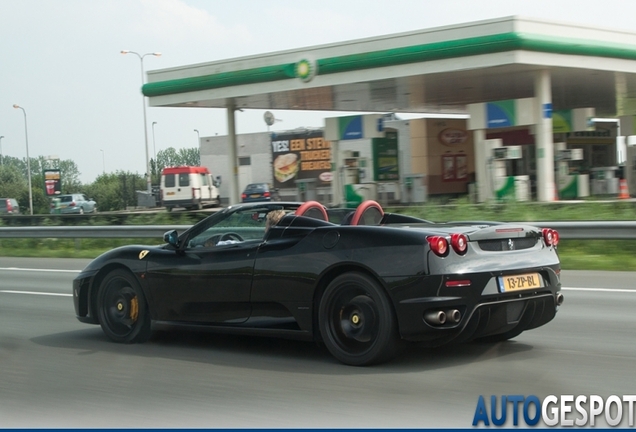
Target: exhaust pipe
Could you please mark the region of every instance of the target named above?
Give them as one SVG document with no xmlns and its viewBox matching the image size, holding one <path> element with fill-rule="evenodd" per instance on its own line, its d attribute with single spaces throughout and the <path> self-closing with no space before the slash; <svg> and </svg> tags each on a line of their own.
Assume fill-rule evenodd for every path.
<svg viewBox="0 0 636 432">
<path fill-rule="evenodd" d="M 429 311 L 424 314 L 424 319 L 428 324 L 433 325 L 443 325 L 446 321 L 447 317 L 445 312 L 443 311 Z"/>
<path fill-rule="evenodd" d="M 563 304 L 564 300 L 564 296 L 560 292 L 556 294 L 556 304 L 557 306 L 561 306 Z"/>
<path fill-rule="evenodd" d="M 458 323 L 461 319 L 461 314 L 459 310 L 455 309 L 446 312 L 448 320 L 453 323 Z"/>
</svg>

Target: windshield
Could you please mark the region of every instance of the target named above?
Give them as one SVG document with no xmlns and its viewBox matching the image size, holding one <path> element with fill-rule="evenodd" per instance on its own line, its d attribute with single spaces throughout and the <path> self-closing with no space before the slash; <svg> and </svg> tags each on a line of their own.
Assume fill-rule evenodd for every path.
<svg viewBox="0 0 636 432">
<path fill-rule="evenodd" d="M 183 240 L 187 241 L 186 248 L 215 246 L 220 241 L 262 241 L 265 234 L 267 218 L 268 213 L 278 210 L 283 210 L 283 206 L 271 205 L 266 206 L 252 206 L 235 210 L 229 208 L 219 212 L 203 221 L 184 234 Z M 284 211 L 289 212 L 294 210 L 291 208 Z"/>
<path fill-rule="evenodd" d="M 268 190 L 268 186 L 265 184 L 250 184 L 246 187 L 245 191 L 250 193 L 255 192 L 264 192 Z"/>
</svg>

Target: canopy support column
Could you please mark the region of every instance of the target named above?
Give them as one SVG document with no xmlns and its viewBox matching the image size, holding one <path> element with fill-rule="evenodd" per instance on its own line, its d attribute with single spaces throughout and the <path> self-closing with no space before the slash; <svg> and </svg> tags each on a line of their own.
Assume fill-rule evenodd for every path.
<svg viewBox="0 0 636 432">
<path fill-rule="evenodd" d="M 231 173 L 229 199 L 229 205 L 233 205 L 240 202 L 239 197 L 238 167 L 237 150 L 236 126 L 235 123 L 235 113 L 236 107 L 233 100 L 229 100 L 226 106 L 227 110 L 228 140 L 228 150 Z"/>
<path fill-rule="evenodd" d="M 554 154 L 552 112 L 551 85 L 551 78 L 549 70 L 539 70 L 535 77 L 535 100 L 536 98 L 535 110 L 537 110 L 535 117 L 537 122 L 535 128 L 536 158 L 536 171 L 537 201 L 544 202 L 550 202 L 555 200 L 555 191 Z"/>
</svg>

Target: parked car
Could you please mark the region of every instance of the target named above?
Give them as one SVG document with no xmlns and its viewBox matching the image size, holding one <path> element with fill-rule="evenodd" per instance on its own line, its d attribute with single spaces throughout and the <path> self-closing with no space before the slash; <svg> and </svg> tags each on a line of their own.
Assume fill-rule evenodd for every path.
<svg viewBox="0 0 636 432">
<path fill-rule="evenodd" d="M 254 183 L 247 185 L 241 196 L 241 200 L 243 203 L 254 202 L 263 202 L 272 201 L 272 190 L 271 192 L 268 183 Z"/>
<path fill-rule="evenodd" d="M 0 198 L 0 215 L 15 215 L 20 214 L 20 207 L 16 199 L 12 198 Z"/>
<path fill-rule="evenodd" d="M 58 213 L 63 214 L 76 214 L 95 213 L 97 210 L 97 204 L 92 198 L 88 198 L 88 200 L 84 194 L 65 194 L 54 197 L 51 204 L 50 213 L 54 214 Z M 60 200 L 56 203 L 54 200 Z"/>
<path fill-rule="evenodd" d="M 505 341 L 552 321 L 562 303 L 557 231 L 516 223 L 475 222 L 435 223 L 405 215 L 385 213 L 377 202 L 365 201 L 339 224 L 330 222 L 330 212 L 314 200 L 304 203 L 277 202 L 241 204 L 225 208 L 181 233 L 167 231 L 162 246 L 125 246 L 109 251 L 94 260 L 72 281 L 75 313 L 80 322 L 100 324 L 106 336 L 119 343 L 145 342 L 151 337 L 151 320 L 198 326 L 234 333 L 321 340 L 334 357 L 348 365 L 365 365 L 384 361 L 395 355 L 399 340 L 424 342 L 432 346 L 478 339 L 487 342 Z M 286 212 L 278 222 L 266 231 L 269 212 Z"/>
</svg>

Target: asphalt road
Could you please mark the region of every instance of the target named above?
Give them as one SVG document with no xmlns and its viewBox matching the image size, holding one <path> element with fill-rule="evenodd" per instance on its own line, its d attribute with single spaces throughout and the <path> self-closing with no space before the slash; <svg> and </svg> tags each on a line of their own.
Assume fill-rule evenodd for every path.
<svg viewBox="0 0 636 432">
<path fill-rule="evenodd" d="M 347 367 L 335 361 L 328 353 L 312 343 L 250 337 L 227 336 L 170 329 L 157 329 L 149 343 L 138 345 L 121 345 L 109 342 L 99 327 L 79 323 L 75 318 L 70 293 L 72 280 L 87 260 L 0 258 L 0 426 L 5 427 L 141 427 L 302 427 L 386 428 L 401 427 L 471 427 L 479 396 L 524 395 L 620 395 L 636 393 L 634 382 L 636 288 L 633 282 L 636 272 L 563 271 L 565 302 L 554 321 L 541 328 L 523 334 L 511 342 L 496 344 L 469 344 L 429 350 L 414 344 L 392 363 L 366 368 Z"/>
</svg>

